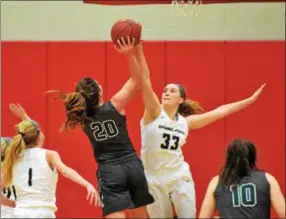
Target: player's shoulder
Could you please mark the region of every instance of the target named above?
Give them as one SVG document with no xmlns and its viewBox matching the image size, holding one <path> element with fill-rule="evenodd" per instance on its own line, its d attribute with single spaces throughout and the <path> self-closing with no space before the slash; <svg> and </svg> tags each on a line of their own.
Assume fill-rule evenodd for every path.
<svg viewBox="0 0 286 219">
<path fill-rule="evenodd" d="M 59 156 L 59 153 L 58 152 L 54 150 L 50 150 L 46 149 L 46 156 L 49 157 L 55 156 Z"/>
<path fill-rule="evenodd" d="M 277 182 L 276 178 L 274 176 L 267 172 L 265 172 L 265 176 L 267 180 L 270 184 L 273 183 Z"/>
<path fill-rule="evenodd" d="M 210 180 L 209 185 L 210 188 L 213 188 L 214 191 L 217 186 L 219 181 L 219 175 L 217 175 L 215 176 Z"/>
<path fill-rule="evenodd" d="M 214 176 L 211 180 L 210 183 L 215 184 L 217 184 L 219 181 L 219 175 Z"/>
<path fill-rule="evenodd" d="M 124 109 L 123 109 L 120 111 L 119 111 L 111 100 L 108 101 L 102 104 L 99 108 L 100 111 L 104 111 L 105 113 L 109 112 L 107 113 L 116 113 L 114 114 L 119 115 L 125 117 Z"/>
</svg>

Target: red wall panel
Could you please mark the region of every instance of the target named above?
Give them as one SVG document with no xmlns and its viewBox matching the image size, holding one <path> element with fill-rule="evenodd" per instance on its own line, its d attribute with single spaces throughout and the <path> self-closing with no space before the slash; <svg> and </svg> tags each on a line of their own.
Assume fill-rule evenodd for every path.
<svg viewBox="0 0 286 219">
<path fill-rule="evenodd" d="M 107 50 L 107 72 L 106 70 L 107 78 L 107 99 L 109 100 L 115 93 L 119 91 L 124 84 L 130 77 L 130 73 L 128 69 L 128 63 L 126 57 L 115 50 L 112 43 L 108 43 Z M 162 91 L 164 85 L 165 61 L 164 57 L 165 51 L 164 42 L 147 42 L 143 44 L 145 54 L 151 73 L 151 77 L 154 91 L 158 93 Z M 127 123 L 130 137 L 136 149 L 138 156 L 140 153 L 141 144 L 140 125 L 140 121 L 144 111 L 144 108 L 141 95 L 139 90 L 137 94 L 134 98 L 126 107 Z"/>
<path fill-rule="evenodd" d="M 22 104 L 26 111 L 30 114 L 32 118 L 38 121 L 44 131 L 47 131 L 47 100 L 44 95 L 47 88 L 47 82 L 46 78 L 47 74 L 47 48 L 46 43 L 33 43 L 11 42 L 1 43 L 1 54 L 2 52 L 1 61 L 2 66 L 1 97 L 1 136 L 11 136 L 15 134 L 14 125 L 20 121 L 19 119 L 15 118 L 9 109 L 9 104 L 13 102 Z"/>
<path fill-rule="evenodd" d="M 234 116 L 227 118 L 226 129 L 228 143 L 232 138 L 239 137 L 246 138 L 251 140 L 256 144 L 258 152 L 258 165 L 263 169 L 270 172 L 273 176 L 277 178 L 284 193 L 285 185 L 285 42 L 228 42 L 226 49 L 226 57 L 227 63 L 226 67 L 227 75 L 227 101 L 231 102 L 249 97 L 263 82 L 267 84 L 264 91 L 256 103 Z"/>
<path fill-rule="evenodd" d="M 105 47 L 104 43 L 60 43 L 49 43 L 48 54 L 48 85 L 49 89 L 59 89 L 68 92 L 74 91 L 76 82 L 85 76 L 93 77 L 105 88 Z M 49 98 L 49 128 L 50 148 L 58 151 L 61 155 L 65 163 L 69 165 L 81 174 L 84 178 L 97 185 L 96 180 L 96 164 L 93 157 L 92 148 L 87 138 L 80 129 L 76 130 L 71 133 L 59 133 L 59 129 L 65 118 L 63 103 L 54 100 L 55 95 L 51 94 Z M 101 210 L 90 205 L 85 199 L 87 194 L 85 189 L 65 178 L 61 177 L 59 181 L 57 192 L 57 202 L 59 209 L 56 217 L 92 217 L 101 217 Z"/>
<path fill-rule="evenodd" d="M 206 111 L 213 109 L 225 102 L 225 77 L 224 68 L 225 64 L 224 53 L 224 42 L 168 42 L 167 45 L 166 71 L 167 75 L 167 83 L 177 83 L 181 84 L 185 87 L 189 98 L 199 101 Z M 196 187 L 197 207 L 199 209 L 201 203 L 209 180 L 218 172 L 224 155 L 224 149 L 225 127 L 223 119 L 208 127 L 198 130 L 191 131 L 187 143 L 183 148 L 184 150 L 185 160 L 189 163 L 191 171 L 193 175 Z"/>
</svg>

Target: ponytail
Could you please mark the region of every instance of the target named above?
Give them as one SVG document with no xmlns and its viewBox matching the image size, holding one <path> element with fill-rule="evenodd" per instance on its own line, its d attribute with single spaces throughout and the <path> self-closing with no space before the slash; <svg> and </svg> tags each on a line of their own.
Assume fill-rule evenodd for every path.
<svg viewBox="0 0 286 219">
<path fill-rule="evenodd" d="M 82 93 L 78 92 L 72 92 L 74 93 L 65 94 L 67 93 L 63 93 L 58 97 L 64 101 L 64 103 L 66 111 L 66 119 L 61 130 L 65 130 L 70 131 L 68 130 L 74 129 L 78 126 L 83 126 L 84 122 L 86 118 L 86 101 Z"/>
<path fill-rule="evenodd" d="M 100 101 L 100 93 L 101 89 L 97 81 L 91 78 L 87 77 L 82 79 L 77 83 L 76 88 L 76 92 L 68 93 L 63 93 L 58 97 L 64 101 L 66 115 L 66 119 L 60 131 L 65 130 L 70 131 L 68 130 L 74 129 L 78 126 L 83 126 L 86 119 L 88 119 L 94 112 L 98 105 Z M 50 91 L 53 92 L 55 91 Z"/>
<path fill-rule="evenodd" d="M 1 163 L 4 161 L 6 152 L 9 145 L 11 141 L 11 139 L 7 137 L 1 137 Z"/>
<path fill-rule="evenodd" d="M 203 109 L 198 102 L 190 100 L 191 99 L 187 99 L 179 105 L 178 112 L 179 114 L 185 117 L 191 115 L 202 113 L 205 111 Z"/>
<path fill-rule="evenodd" d="M 12 172 L 13 166 L 21 157 L 22 156 L 25 149 L 25 142 L 23 138 L 22 134 L 17 134 L 17 135 L 13 137 L 8 148 L 7 149 L 5 156 L 5 160 L 3 162 L 1 169 L 2 169 L 3 177 L 3 181 L 4 187 L 8 187 L 11 185 L 12 181 Z"/>
</svg>

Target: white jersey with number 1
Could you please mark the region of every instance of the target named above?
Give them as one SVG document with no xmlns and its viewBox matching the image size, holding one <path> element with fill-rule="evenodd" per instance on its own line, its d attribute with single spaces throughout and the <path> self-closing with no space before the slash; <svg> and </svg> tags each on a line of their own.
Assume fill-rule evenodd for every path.
<svg viewBox="0 0 286 219">
<path fill-rule="evenodd" d="M 27 216 L 28 217 L 54 217 L 54 213 L 57 209 L 56 204 L 56 187 L 58 179 L 58 175 L 56 171 L 51 169 L 46 159 L 46 150 L 41 148 L 32 148 L 25 150 L 23 158 L 16 163 L 13 168 L 13 184 L 17 192 L 16 207 L 14 213 L 16 218 L 22 214 L 22 218 Z"/>
</svg>

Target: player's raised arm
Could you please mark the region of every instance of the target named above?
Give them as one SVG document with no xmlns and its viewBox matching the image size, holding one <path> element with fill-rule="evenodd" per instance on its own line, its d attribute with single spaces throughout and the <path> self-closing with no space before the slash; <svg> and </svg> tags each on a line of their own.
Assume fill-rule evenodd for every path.
<svg viewBox="0 0 286 219">
<path fill-rule="evenodd" d="M 126 56 L 128 63 L 129 69 L 131 76 L 130 78 L 123 86 L 111 99 L 112 104 L 113 104 L 118 111 L 123 113 L 123 111 L 129 101 L 134 97 L 138 90 L 138 84 L 141 77 L 140 67 L 138 63 L 134 54 L 134 43 L 135 39 L 131 40 L 128 36 L 127 38 L 127 42 L 124 41 L 124 39 L 118 40 L 119 49 L 115 46 L 118 52 L 122 53 Z"/>
<path fill-rule="evenodd" d="M 143 101 L 145 109 L 144 115 L 143 118 L 143 122 L 145 125 L 155 120 L 159 115 L 161 111 L 161 106 L 158 98 L 154 92 L 152 86 L 152 84 L 150 78 L 150 72 L 144 53 L 142 45 L 142 43 L 140 43 L 140 44 L 136 46 L 135 51 L 136 57 L 140 66 L 141 71 L 142 75 L 142 79 L 140 81 L 139 87 L 140 87 L 142 94 Z"/>
<path fill-rule="evenodd" d="M 31 119 L 28 115 L 25 110 L 19 103 L 15 104 L 16 103 L 11 103 L 9 106 L 10 110 L 14 115 L 22 120 L 29 120 Z"/>
<path fill-rule="evenodd" d="M 187 117 L 186 118 L 189 128 L 190 129 L 196 129 L 201 128 L 210 124 L 218 120 L 235 113 L 247 107 L 255 102 L 261 94 L 265 86 L 265 84 L 263 84 L 252 96 L 246 99 L 221 106 L 214 110 L 198 115 L 191 115 Z"/>
</svg>

